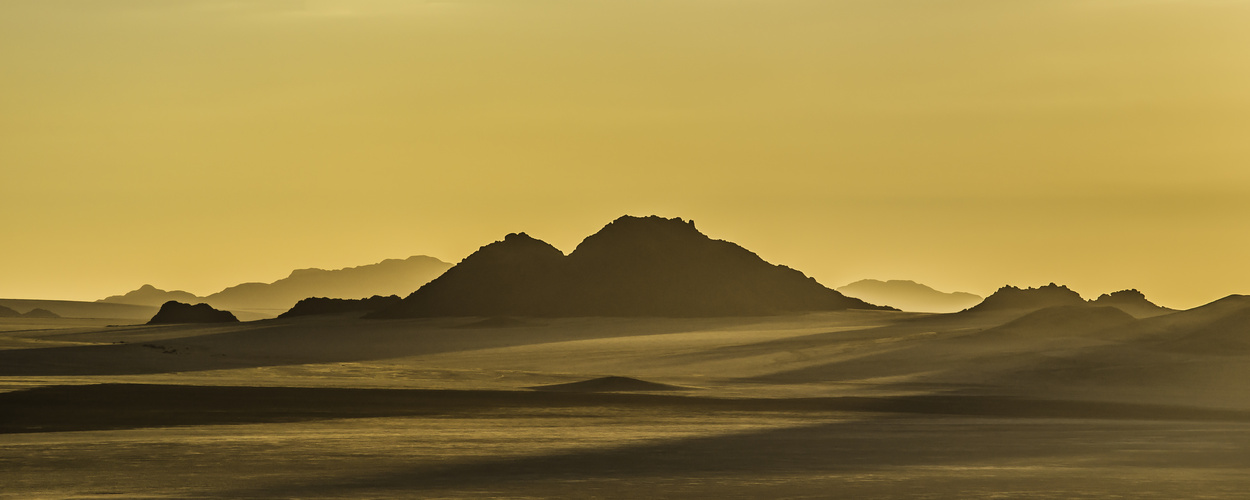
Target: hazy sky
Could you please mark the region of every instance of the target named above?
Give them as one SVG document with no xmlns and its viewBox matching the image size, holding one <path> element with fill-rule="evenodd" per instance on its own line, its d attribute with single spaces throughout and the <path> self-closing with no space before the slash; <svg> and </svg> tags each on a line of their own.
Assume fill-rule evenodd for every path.
<svg viewBox="0 0 1250 500">
<path fill-rule="evenodd" d="M 238 1 L 4 0 L 0 13 L 0 297 L 94 299 L 148 284 L 206 294 L 243 281 L 272 281 L 299 267 L 338 268 L 423 253 L 453 262 L 509 232 L 525 231 L 568 252 L 584 237 L 621 214 L 681 216 L 713 237 L 735 241 L 772 262 L 797 268 L 833 287 L 863 278 L 914 279 L 941 289 L 987 294 L 1001 285 L 1067 284 L 1087 297 L 1134 286 L 1164 305 L 1188 308 L 1250 287 L 1250 0 L 750 0 Z"/>
</svg>

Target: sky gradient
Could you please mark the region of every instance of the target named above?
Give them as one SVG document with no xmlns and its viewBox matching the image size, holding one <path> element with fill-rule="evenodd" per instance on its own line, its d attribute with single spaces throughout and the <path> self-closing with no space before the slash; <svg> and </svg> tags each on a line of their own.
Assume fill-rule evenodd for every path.
<svg viewBox="0 0 1250 500">
<path fill-rule="evenodd" d="M 1210 0 L 506 1 L 109 1 L 12 0 L 0 4 L 0 213 L 5 215 L 0 261 L 0 297 L 92 300 L 148 284 L 205 295 L 244 281 L 273 281 L 301 267 L 340 268 L 423 253 L 454 262 L 509 232 L 525 231 L 570 253 L 578 241 L 621 214 L 692 218 L 706 235 L 735 242 L 835 287 L 863 278 L 916 280 L 942 290 L 988 294 L 1001 285 L 1066 284 L 1086 296 L 1135 287 L 1163 305 L 1186 309 L 1250 287 L 1250 1 Z"/>
</svg>

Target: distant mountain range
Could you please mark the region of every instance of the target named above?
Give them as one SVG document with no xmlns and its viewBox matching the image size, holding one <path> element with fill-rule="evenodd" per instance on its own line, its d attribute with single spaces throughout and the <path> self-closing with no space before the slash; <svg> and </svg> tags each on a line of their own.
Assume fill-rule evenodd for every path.
<svg viewBox="0 0 1250 500">
<path fill-rule="evenodd" d="M 309 297 L 362 298 L 378 295 L 406 295 L 449 269 L 451 264 L 429 256 L 415 256 L 405 259 L 388 259 L 379 263 L 335 270 L 311 269 L 294 270 L 288 277 L 269 283 L 252 282 L 233 286 L 203 298 L 181 290 L 164 291 L 148 284 L 123 295 L 110 296 L 97 302 L 153 306 L 159 306 L 171 300 L 186 303 L 205 303 L 219 309 L 258 311 L 272 311 L 273 315 L 289 309 L 301 300 Z"/>
<path fill-rule="evenodd" d="M 837 288 L 840 293 L 876 304 L 891 306 L 904 311 L 941 313 L 956 312 L 974 306 L 983 299 L 979 295 L 963 292 L 942 292 L 925 285 L 909 280 L 895 280 L 883 281 L 871 279 L 865 279 Z"/>
<path fill-rule="evenodd" d="M 691 220 L 624 216 L 582 241 L 568 256 L 549 244 L 522 233 L 509 234 L 501 241 L 486 245 L 434 280 L 416 290 L 397 305 L 367 316 L 377 318 L 452 316 L 527 316 L 550 317 L 585 316 L 655 316 L 660 317 L 765 315 L 797 312 L 854 309 L 891 309 L 846 296 L 819 283 L 796 270 L 766 262 L 757 255 L 733 243 L 709 238 L 697 230 Z"/>
</svg>

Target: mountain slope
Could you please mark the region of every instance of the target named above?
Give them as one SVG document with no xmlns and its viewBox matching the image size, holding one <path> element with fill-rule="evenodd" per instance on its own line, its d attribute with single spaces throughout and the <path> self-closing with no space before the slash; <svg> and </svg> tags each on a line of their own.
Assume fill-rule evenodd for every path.
<svg viewBox="0 0 1250 500">
<path fill-rule="evenodd" d="M 375 313 L 370 317 L 495 316 L 731 316 L 842 309 L 887 309 L 845 296 L 788 267 L 769 264 L 755 254 L 735 244 L 710 238 L 696 230 L 692 222 L 653 216 L 641 218 L 625 216 L 613 222 L 585 240 L 567 257 L 553 246 L 522 233 L 508 235 L 504 240 L 485 246 L 436 279 L 416 291 L 394 307 Z"/>
<path fill-rule="evenodd" d="M 883 281 L 872 279 L 865 279 L 837 288 L 840 293 L 876 304 L 888 305 L 906 311 L 939 313 L 956 312 L 973 306 L 983 299 L 980 296 L 964 292 L 941 292 L 925 285 L 908 280 L 895 280 Z"/>
<path fill-rule="evenodd" d="M 376 264 L 334 270 L 312 269 L 295 270 L 287 277 L 271 283 L 246 283 L 227 288 L 204 298 L 204 302 L 218 308 L 231 309 L 289 309 L 300 300 L 310 297 L 361 298 L 377 295 L 403 295 L 408 294 L 450 268 L 451 264 L 426 256 L 415 256 L 405 259 L 388 259 Z"/>
<path fill-rule="evenodd" d="M 202 298 L 188 292 L 177 290 L 167 291 L 159 289 L 148 283 L 139 288 L 122 295 L 116 295 L 97 300 L 99 302 L 154 306 L 158 307 L 169 301 L 190 302 L 202 301 Z"/>
</svg>

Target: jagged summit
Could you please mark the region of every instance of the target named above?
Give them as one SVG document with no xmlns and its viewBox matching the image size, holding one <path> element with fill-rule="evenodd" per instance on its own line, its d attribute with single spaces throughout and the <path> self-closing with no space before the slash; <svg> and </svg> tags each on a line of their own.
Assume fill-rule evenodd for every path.
<svg viewBox="0 0 1250 500">
<path fill-rule="evenodd" d="M 768 264 L 757 255 L 733 243 L 711 239 L 680 218 L 624 216 L 584 240 L 568 257 L 547 243 L 523 233 L 508 234 L 503 240 L 484 246 L 438 278 L 417 290 L 395 307 L 376 313 L 373 317 L 480 316 L 717 316 L 750 315 L 853 308 L 884 309 L 830 290 L 792 268 Z"/>
<path fill-rule="evenodd" d="M 1008 285 L 1001 288 L 968 311 L 980 312 L 985 311 L 1020 310 L 1035 310 L 1053 306 L 1072 305 L 1082 305 L 1087 302 L 1076 292 L 1062 285 L 1050 284 L 1035 288 L 1020 288 Z"/>
<path fill-rule="evenodd" d="M 1094 305 L 1115 307 L 1139 318 L 1155 316 L 1175 312 L 1175 310 L 1157 305 L 1147 299 L 1143 293 L 1135 289 L 1128 289 L 1101 295 L 1090 303 Z"/>
</svg>

